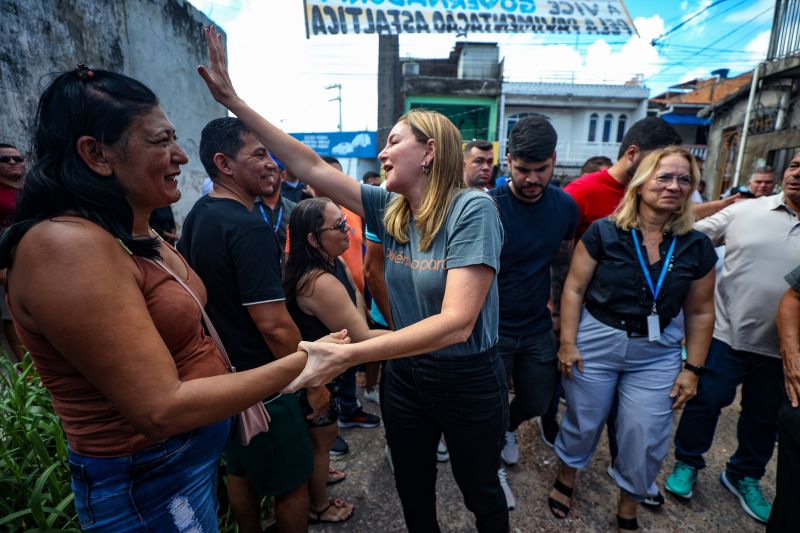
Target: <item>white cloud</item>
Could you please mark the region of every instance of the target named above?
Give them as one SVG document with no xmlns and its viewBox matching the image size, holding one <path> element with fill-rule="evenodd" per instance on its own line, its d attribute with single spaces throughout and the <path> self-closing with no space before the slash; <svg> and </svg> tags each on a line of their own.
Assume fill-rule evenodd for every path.
<svg viewBox="0 0 800 533">
<path fill-rule="evenodd" d="M 745 44 L 744 50 L 748 52 L 756 53 L 765 56 L 769 46 L 771 31 L 767 30 L 760 33 L 746 45 Z"/>
<path fill-rule="evenodd" d="M 704 11 L 712 4 L 712 0 L 701 0 L 693 10 L 689 11 L 690 7 L 688 2 L 682 2 L 681 7 L 682 11 L 687 11 L 681 19 L 682 21 L 686 21 L 692 19 L 686 26 L 695 26 L 701 24 L 709 15 L 709 11 Z"/>
<path fill-rule="evenodd" d="M 751 0 L 751 3 L 743 8 L 734 10 L 724 18 L 725 23 L 744 23 L 750 20 L 766 10 L 770 10 L 770 15 L 766 14 L 758 18 L 761 20 L 771 16 L 772 10 L 774 10 L 775 0 Z"/>
<path fill-rule="evenodd" d="M 682 83 L 696 79 L 705 79 L 711 77 L 708 67 L 697 67 L 688 71 L 687 71 L 680 77 L 680 81 L 677 83 Z"/>
<path fill-rule="evenodd" d="M 310 40 L 306 39 L 302 3 L 287 7 L 283 2 L 263 2 L 256 0 L 228 0 L 227 4 L 233 11 L 231 21 L 222 25 L 228 36 L 228 53 L 232 80 L 239 94 L 259 112 L 285 130 L 291 132 L 314 131 L 335 131 L 338 123 L 338 103 L 327 101 L 337 96 L 337 90 L 325 90 L 325 86 L 340 83 L 342 87 L 342 104 L 343 130 L 376 129 L 377 39 L 366 36 L 328 36 Z M 215 10 L 224 2 L 213 0 Z"/>
</svg>

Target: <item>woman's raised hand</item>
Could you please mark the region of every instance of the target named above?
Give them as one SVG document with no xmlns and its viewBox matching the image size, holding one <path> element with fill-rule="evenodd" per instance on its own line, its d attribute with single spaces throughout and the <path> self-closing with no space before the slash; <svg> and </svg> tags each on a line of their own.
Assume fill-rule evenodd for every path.
<svg viewBox="0 0 800 533">
<path fill-rule="evenodd" d="M 222 36 L 217 31 L 215 26 L 212 25 L 204 28 L 204 34 L 210 59 L 208 67 L 201 65 L 197 67 L 197 71 L 206 83 L 214 99 L 223 105 L 229 108 L 232 103 L 236 101 L 238 97 L 232 83 L 229 75 L 225 50 L 222 44 Z"/>
</svg>

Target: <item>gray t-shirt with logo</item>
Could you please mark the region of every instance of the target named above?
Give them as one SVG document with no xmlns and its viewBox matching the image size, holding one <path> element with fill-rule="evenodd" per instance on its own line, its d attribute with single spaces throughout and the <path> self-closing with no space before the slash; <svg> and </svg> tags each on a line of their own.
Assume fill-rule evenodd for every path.
<svg viewBox="0 0 800 533">
<path fill-rule="evenodd" d="M 362 184 L 361 191 L 367 225 L 380 239 L 384 248 L 385 276 L 394 326 L 400 329 L 440 312 L 445 291 L 448 269 L 483 264 L 495 270 L 495 276 L 469 339 L 465 342 L 449 346 L 434 353 L 445 355 L 465 355 L 479 353 L 495 346 L 498 336 L 498 302 L 497 275 L 503 239 L 503 231 L 495 204 L 487 194 L 469 188 L 456 193 L 443 226 L 428 249 L 424 252 L 419 250 L 420 239 L 412 216 L 408 229 L 409 243 L 400 244 L 384 230 L 383 221 L 384 210 L 396 195 L 381 188 Z"/>
</svg>

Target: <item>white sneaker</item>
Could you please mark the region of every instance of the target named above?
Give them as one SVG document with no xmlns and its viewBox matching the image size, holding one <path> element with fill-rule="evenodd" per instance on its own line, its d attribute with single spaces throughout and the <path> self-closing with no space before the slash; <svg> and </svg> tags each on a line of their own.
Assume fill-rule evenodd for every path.
<svg viewBox="0 0 800 533">
<path fill-rule="evenodd" d="M 441 438 L 437 446 L 437 451 L 436 453 L 438 462 L 447 462 L 449 459 L 449 452 L 445 442 L 443 438 Z"/>
<path fill-rule="evenodd" d="M 507 476 L 505 469 L 502 467 L 498 469 L 498 475 L 500 483 L 504 493 L 507 504 L 508 510 L 514 510 L 516 505 L 515 497 L 512 492 L 508 483 Z"/>
<path fill-rule="evenodd" d="M 519 450 L 517 437 L 515 432 L 506 432 L 505 437 L 505 444 L 501 452 L 501 457 L 504 463 L 509 466 L 517 464 L 519 457 Z"/>
<path fill-rule="evenodd" d="M 379 393 L 377 387 L 370 390 L 365 390 L 363 394 L 363 398 L 368 401 L 372 402 L 379 405 L 380 404 Z"/>
</svg>

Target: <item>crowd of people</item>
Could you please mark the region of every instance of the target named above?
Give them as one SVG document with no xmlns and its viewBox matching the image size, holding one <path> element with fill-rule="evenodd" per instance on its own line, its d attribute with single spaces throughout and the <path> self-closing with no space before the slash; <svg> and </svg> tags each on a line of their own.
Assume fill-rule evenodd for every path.
<svg viewBox="0 0 800 533">
<path fill-rule="evenodd" d="M 198 153 L 211 183 L 177 231 L 168 208 L 180 198 L 178 175 L 188 159 L 154 92 L 130 77 L 81 65 L 52 79 L 39 100 L 29 165 L 17 147 L 0 143 L 0 268 L 5 269 L 3 315 L 7 354 L 16 358 L 29 351 L 67 434 L 74 501 L 82 529 L 90 531 L 217 531 L 217 475 L 224 454 L 226 493 L 240 532 L 262 531 L 261 500 L 272 497 L 276 532 L 301 532 L 310 524 L 347 522 L 357 511 L 351 502 L 329 496 L 328 487 L 347 478 L 329 459 L 349 452 L 338 428 L 385 428 L 373 441 L 386 451 L 409 532 L 437 532 L 436 461 L 448 461 L 478 532 L 507 532 L 515 498 L 505 470 L 520 462 L 519 425 L 534 418 L 561 462 L 543 505 L 559 520 L 571 515 L 579 471 L 588 465 L 606 426 L 611 459 L 607 472 L 619 488 L 615 517 L 620 532 L 637 531 L 639 504 L 657 507 L 665 502 L 656 481 L 670 448 L 673 416 L 682 412 L 674 438 L 675 464 L 663 488 L 685 502 L 697 488 L 721 409 L 731 404 L 742 385 L 736 449 L 719 478 L 748 514 L 775 532 L 794 531 L 800 516 L 800 307 L 800 151 L 791 160 L 776 194 L 774 169 L 756 168 L 746 188 L 709 202 L 703 195 L 700 165 L 673 128 L 656 117 L 633 123 L 622 140 L 617 160 L 590 158 L 578 178 L 562 188 L 553 183 L 558 133 L 543 116 L 521 119 L 508 134 L 507 180 L 494 182 L 495 145 L 479 139 L 464 143 L 452 122 L 439 113 L 413 109 L 398 119 L 379 155 L 382 173 L 367 172 L 360 183 L 344 174 L 337 159 L 322 158 L 251 109 L 233 89 L 220 36 L 211 26 L 204 31 L 210 63 L 197 69 L 213 97 L 235 116 L 211 120 L 203 129 Z M 775 504 L 764 498 L 760 483 L 778 438 L 779 464 Z M 254 432 L 239 413 L 264 405 L 269 425 Z M 364 400 L 380 405 L 381 417 L 365 411 L 357 395 L 356 369 L 366 370 Z"/>
</svg>

